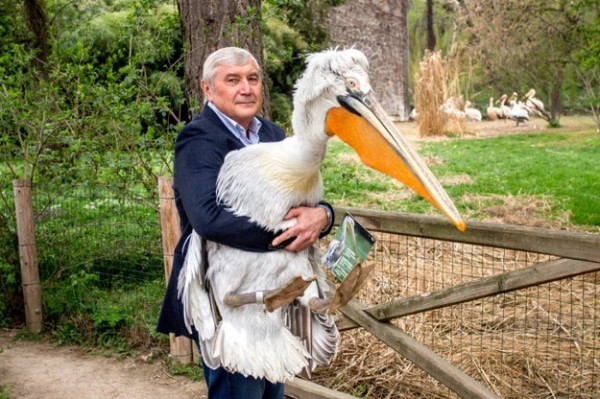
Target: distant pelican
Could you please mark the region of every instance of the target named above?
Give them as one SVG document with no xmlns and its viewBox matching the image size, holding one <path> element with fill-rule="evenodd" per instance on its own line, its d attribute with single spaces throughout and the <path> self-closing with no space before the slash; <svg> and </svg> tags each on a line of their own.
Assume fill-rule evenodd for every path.
<svg viewBox="0 0 600 399">
<path fill-rule="evenodd" d="M 466 116 L 465 112 L 457 108 L 456 103 L 454 97 L 450 97 L 440 106 L 440 110 L 446 114 L 447 116 L 455 119 L 460 121 L 465 120 Z"/>
<path fill-rule="evenodd" d="M 532 113 L 533 113 L 548 121 L 551 119 L 551 114 L 547 111 L 545 109 L 544 105 L 542 101 L 535 97 L 536 92 L 534 89 L 530 89 L 524 96 L 525 100 L 525 104 L 528 106 Z"/>
<path fill-rule="evenodd" d="M 499 99 L 500 103 L 500 108 L 503 114 L 507 119 L 511 119 L 516 121 L 516 126 L 529 120 L 529 115 L 526 109 L 522 105 L 517 103 L 515 94 L 514 92 L 509 101 L 507 94 L 503 94 Z M 509 102 L 509 105 L 506 105 L 507 101 Z"/>
<path fill-rule="evenodd" d="M 468 120 L 475 121 L 481 121 L 482 119 L 482 115 L 480 111 L 476 108 L 472 107 L 472 103 L 468 100 L 465 104 L 465 108 L 464 111 L 466 116 Z"/>
<path fill-rule="evenodd" d="M 499 108 L 494 106 L 494 104 L 493 97 L 490 97 L 489 102 L 489 104 L 486 111 L 487 111 L 487 115 L 489 120 L 492 120 L 503 119 L 504 117 L 502 110 Z"/>
<path fill-rule="evenodd" d="M 523 102 L 518 99 L 518 94 L 514 91 L 509 101 L 509 105 L 510 109 L 509 114 L 509 118 L 517 122 L 517 127 L 520 123 L 524 123 L 530 120 L 530 115 L 529 111 Z"/>
</svg>

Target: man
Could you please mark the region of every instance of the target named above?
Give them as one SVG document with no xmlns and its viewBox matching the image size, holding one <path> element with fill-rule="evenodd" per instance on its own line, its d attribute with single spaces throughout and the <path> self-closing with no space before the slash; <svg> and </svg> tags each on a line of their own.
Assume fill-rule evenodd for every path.
<svg viewBox="0 0 600 399">
<path fill-rule="evenodd" d="M 297 223 L 286 231 L 280 234 L 264 230 L 244 217 L 237 217 L 216 201 L 216 183 L 218 174 L 227 152 L 260 142 L 270 142 L 284 140 L 284 131 L 274 123 L 257 116 L 262 104 L 262 81 L 261 70 L 255 58 L 247 51 L 233 46 L 214 51 L 204 63 L 201 85 L 206 101 L 203 111 L 181 130 L 175 145 L 174 178 L 175 199 L 181 221 L 182 237 L 176 248 L 173 267 L 158 324 L 157 331 L 187 336 L 198 342 L 197 334 L 190 335 L 184 325 L 182 304 L 177 297 L 177 280 L 185 258 L 184 243 L 193 230 L 205 239 L 247 251 L 263 252 L 282 247 L 290 251 L 301 251 L 313 245 L 317 239 L 330 231 L 333 221 L 333 211 L 330 205 L 321 202 L 317 207 L 299 207 L 290 209 L 285 218 L 296 218 Z M 203 363 L 203 369 L 209 392 L 209 398 L 283 399 L 283 385 L 230 372 L 221 367 L 209 368 Z"/>
</svg>

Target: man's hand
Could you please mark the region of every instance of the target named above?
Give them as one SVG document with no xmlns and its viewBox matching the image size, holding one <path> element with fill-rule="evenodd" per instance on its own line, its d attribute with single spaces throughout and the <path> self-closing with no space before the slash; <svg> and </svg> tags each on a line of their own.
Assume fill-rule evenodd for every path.
<svg viewBox="0 0 600 399">
<path fill-rule="evenodd" d="M 327 212 L 321 207 L 310 207 L 302 206 L 300 207 L 291 208 L 285 216 L 283 220 L 288 220 L 294 218 L 297 220 L 296 224 L 285 231 L 273 240 L 272 246 L 276 247 L 286 241 L 295 237 L 295 239 L 284 248 L 289 251 L 300 251 L 308 248 L 314 244 L 323 230 L 329 223 Z"/>
</svg>

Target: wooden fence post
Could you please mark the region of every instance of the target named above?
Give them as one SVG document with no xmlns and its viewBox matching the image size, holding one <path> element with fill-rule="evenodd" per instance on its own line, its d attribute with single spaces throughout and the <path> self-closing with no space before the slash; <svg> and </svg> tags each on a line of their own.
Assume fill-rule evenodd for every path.
<svg viewBox="0 0 600 399">
<path fill-rule="evenodd" d="M 166 177 L 158 177 L 160 208 L 160 218 L 163 250 L 164 270 L 167 283 L 173 266 L 174 251 L 181 234 L 180 227 L 180 222 L 174 199 L 174 193 L 172 187 L 173 179 Z M 193 341 L 185 337 L 177 337 L 173 334 L 170 334 L 170 340 L 171 356 L 176 362 L 184 364 L 190 364 L 193 360 Z"/>
<path fill-rule="evenodd" d="M 28 180 L 14 180 L 13 185 L 15 204 L 17 229 L 19 249 L 21 277 L 25 308 L 26 328 L 31 332 L 38 333 L 41 331 L 43 318 L 42 308 L 41 289 L 39 277 L 37 251 L 35 233 L 35 225 L 32 198 L 31 182 Z"/>
</svg>

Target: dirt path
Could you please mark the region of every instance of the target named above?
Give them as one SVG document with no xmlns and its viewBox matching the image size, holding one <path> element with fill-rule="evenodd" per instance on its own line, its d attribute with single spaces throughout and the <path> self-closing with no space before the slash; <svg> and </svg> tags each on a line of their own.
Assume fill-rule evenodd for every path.
<svg viewBox="0 0 600 399">
<path fill-rule="evenodd" d="M 8 386 L 10 399 L 62 399 L 66 398 L 89 399 L 195 399 L 206 398 L 206 388 L 204 382 L 195 382 L 185 377 L 174 377 L 167 374 L 160 362 L 146 363 L 141 360 L 129 358 L 123 361 L 84 353 L 73 347 L 57 347 L 51 344 L 26 341 L 15 341 L 13 332 L 0 329 L 0 386 Z"/>
</svg>

